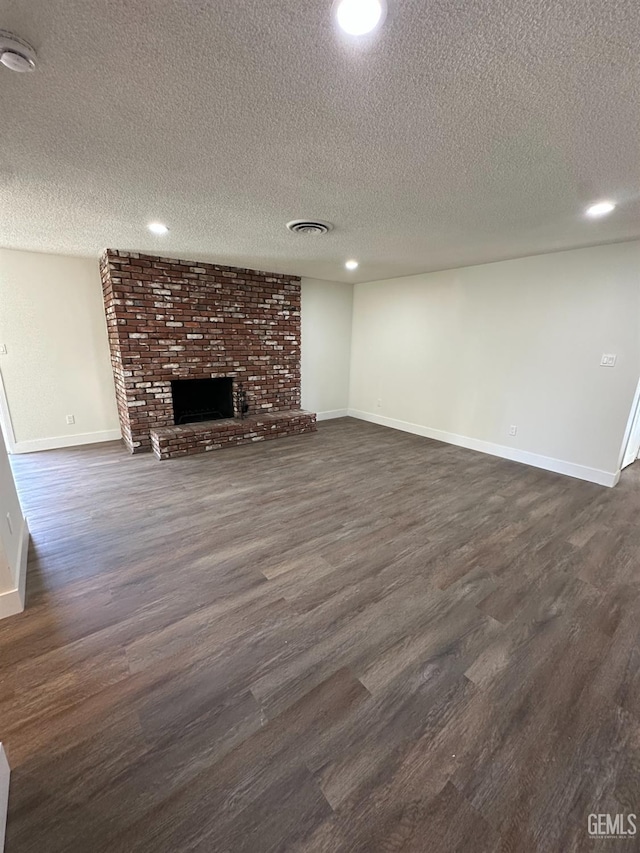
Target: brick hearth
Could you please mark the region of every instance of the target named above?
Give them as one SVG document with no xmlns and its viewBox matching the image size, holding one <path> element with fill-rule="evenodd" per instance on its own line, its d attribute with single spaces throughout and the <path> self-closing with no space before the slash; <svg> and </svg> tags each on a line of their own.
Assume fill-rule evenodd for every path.
<svg viewBox="0 0 640 853">
<path fill-rule="evenodd" d="M 131 452 L 149 451 L 153 448 L 161 459 L 245 442 L 315 430 L 315 415 L 300 411 L 300 278 L 289 276 L 112 250 L 106 250 L 101 259 L 101 272 L 113 371 L 123 439 Z M 171 380 L 212 378 L 229 376 L 246 390 L 250 418 L 174 426 Z"/>
<path fill-rule="evenodd" d="M 227 419 L 155 429 L 151 431 L 151 440 L 153 451 L 158 459 L 165 459 L 214 450 L 224 447 L 256 442 L 276 438 L 301 434 L 316 431 L 315 414 L 298 410 L 250 416 L 242 420 L 236 419 Z"/>
</svg>

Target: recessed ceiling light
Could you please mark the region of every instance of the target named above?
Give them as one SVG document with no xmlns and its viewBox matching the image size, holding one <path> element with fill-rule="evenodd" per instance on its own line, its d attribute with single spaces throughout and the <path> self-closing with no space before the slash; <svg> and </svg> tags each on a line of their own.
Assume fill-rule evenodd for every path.
<svg viewBox="0 0 640 853">
<path fill-rule="evenodd" d="M 358 262 L 355 260 L 349 260 L 345 263 L 345 267 L 349 270 L 355 270 L 358 266 Z"/>
<path fill-rule="evenodd" d="M 158 222 L 151 222 L 148 226 L 148 230 L 157 235 L 162 235 L 166 234 L 169 230 L 167 226 L 162 223 Z"/>
<path fill-rule="evenodd" d="M 334 6 L 336 20 L 340 28 L 349 35 L 360 36 L 371 32 L 382 23 L 386 7 L 384 0 L 339 0 Z"/>
<path fill-rule="evenodd" d="M 608 201 L 604 201 L 592 205 L 587 209 L 586 214 L 590 217 L 597 218 L 606 215 L 614 210 L 616 205 L 612 202 Z"/>
</svg>

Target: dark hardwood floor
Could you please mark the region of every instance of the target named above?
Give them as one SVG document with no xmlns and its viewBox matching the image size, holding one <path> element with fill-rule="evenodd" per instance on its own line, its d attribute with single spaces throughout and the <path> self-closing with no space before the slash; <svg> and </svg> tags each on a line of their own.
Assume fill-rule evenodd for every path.
<svg viewBox="0 0 640 853">
<path fill-rule="evenodd" d="M 636 840 L 589 840 L 587 814 L 640 812 L 640 471 L 633 465 L 612 490 L 357 421 L 322 422 L 317 434 L 160 463 L 149 455 L 130 457 L 118 443 L 14 457 L 17 479 L 33 536 L 26 613 L 0 623 L 0 735 L 13 768 L 6 853 L 133 853 L 310 851 L 426 851 L 433 852 L 638 850 Z"/>
</svg>

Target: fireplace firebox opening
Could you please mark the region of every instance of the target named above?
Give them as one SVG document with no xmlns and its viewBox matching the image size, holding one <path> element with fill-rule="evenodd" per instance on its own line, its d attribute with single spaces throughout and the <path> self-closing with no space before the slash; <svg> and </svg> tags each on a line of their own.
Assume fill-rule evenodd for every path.
<svg viewBox="0 0 640 853">
<path fill-rule="evenodd" d="M 216 378 L 176 380 L 171 381 L 174 417 L 174 424 L 179 425 L 189 423 L 230 418 L 234 417 L 233 394 L 233 379 L 228 377 Z"/>
</svg>

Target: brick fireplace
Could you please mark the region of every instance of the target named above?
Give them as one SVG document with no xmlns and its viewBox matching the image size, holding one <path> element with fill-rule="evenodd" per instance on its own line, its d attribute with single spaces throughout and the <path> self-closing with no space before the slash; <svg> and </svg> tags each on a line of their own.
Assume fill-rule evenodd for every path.
<svg viewBox="0 0 640 853">
<path fill-rule="evenodd" d="M 132 453 L 153 450 L 160 459 L 213 450 L 225 446 L 314 431 L 316 415 L 300 410 L 300 280 L 296 277 L 112 250 L 107 250 L 101 257 L 101 275 L 117 401 L 123 440 Z"/>
</svg>

